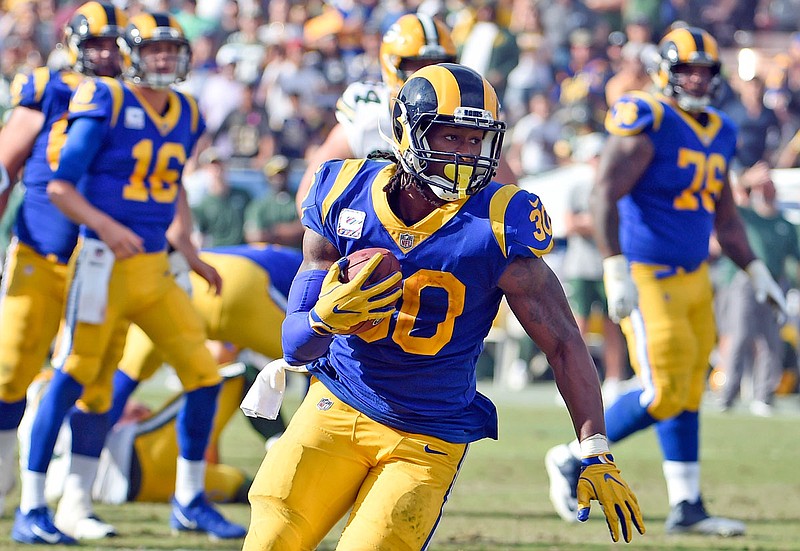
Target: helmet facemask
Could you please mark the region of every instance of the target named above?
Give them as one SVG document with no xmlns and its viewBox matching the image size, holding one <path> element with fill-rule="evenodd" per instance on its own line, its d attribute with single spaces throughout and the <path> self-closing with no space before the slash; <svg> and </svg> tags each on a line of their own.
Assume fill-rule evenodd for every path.
<svg viewBox="0 0 800 551">
<path fill-rule="evenodd" d="M 409 137 L 409 145 L 400 156 L 400 161 L 403 168 L 425 184 L 441 199 L 448 202 L 463 199 L 478 192 L 489 184 L 496 173 L 505 131 L 505 123 L 494 119 L 489 112 L 481 109 L 465 107 L 457 107 L 453 116 L 423 114 L 413 123 L 409 124 L 407 116 L 400 124 L 404 126 L 403 133 Z M 477 129 L 483 132 L 481 151 L 480 155 L 473 155 L 433 150 L 429 145 L 428 132 L 437 125 Z M 405 106 L 399 102 L 400 109 L 405 111 Z M 431 169 L 437 166 L 442 167 L 441 171 Z"/>
<path fill-rule="evenodd" d="M 94 77 L 109 77 L 116 78 L 122 74 L 122 58 L 116 41 L 121 30 L 117 31 L 113 30 L 102 36 L 90 36 L 82 39 L 74 35 L 70 39 L 75 45 L 69 44 L 70 50 L 74 47 L 77 52 L 73 66 L 73 70 L 87 76 Z M 108 38 L 114 41 L 113 48 L 106 48 L 111 52 L 108 60 L 99 59 L 92 59 L 106 49 L 100 45 L 101 38 Z M 95 50 L 94 54 L 90 54 L 90 50 Z"/>
<path fill-rule="evenodd" d="M 700 112 L 704 110 L 709 106 L 719 84 L 719 63 L 715 64 L 676 64 L 670 67 L 667 74 L 669 75 L 667 84 L 664 90 L 664 94 L 669 97 L 673 97 L 681 109 L 688 112 Z M 704 94 L 700 96 L 693 95 L 684 89 L 681 81 L 688 77 L 676 69 L 678 69 L 683 66 L 690 66 L 692 65 L 700 65 L 711 69 L 712 75 Z"/>
<path fill-rule="evenodd" d="M 191 58 L 191 47 L 179 29 L 172 26 L 159 26 L 154 28 L 148 37 L 143 36 L 139 29 L 134 26 L 129 26 L 124 37 L 119 40 L 120 48 L 126 61 L 125 77 L 135 84 L 144 86 L 154 89 L 165 89 L 184 80 L 188 74 Z M 174 70 L 169 72 L 158 72 L 155 67 L 147 66 L 150 57 L 147 53 L 143 54 L 142 50 L 148 46 L 156 43 L 169 43 L 177 45 L 177 51 L 171 61 L 175 66 Z M 151 54 L 155 56 L 164 54 L 160 52 Z"/>
<path fill-rule="evenodd" d="M 680 109 L 694 113 L 701 112 L 710 104 L 719 82 L 720 65 L 718 45 L 712 36 L 701 28 L 687 27 L 672 30 L 660 41 L 659 50 L 661 59 L 655 79 L 665 96 L 674 98 Z M 707 67 L 710 72 L 710 78 L 702 95 L 692 94 L 684 85 L 687 76 L 680 69 L 692 67 Z"/>
<path fill-rule="evenodd" d="M 110 4 L 92 1 L 84 4 L 78 8 L 66 25 L 64 31 L 65 37 L 64 41 L 73 70 L 85 75 L 95 77 L 99 76 L 116 77 L 122 73 L 122 67 L 118 48 L 115 42 L 123 34 L 126 21 L 125 14 Z M 113 50 L 112 57 L 105 59 L 98 57 L 103 50 Z M 114 41 L 112 48 L 107 47 Z M 88 50 L 95 50 L 92 55 Z"/>
</svg>

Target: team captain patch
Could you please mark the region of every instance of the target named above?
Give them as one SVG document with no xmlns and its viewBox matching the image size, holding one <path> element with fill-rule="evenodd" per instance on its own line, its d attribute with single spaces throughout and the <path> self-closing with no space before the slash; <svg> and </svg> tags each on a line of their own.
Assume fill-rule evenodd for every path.
<svg viewBox="0 0 800 551">
<path fill-rule="evenodd" d="M 348 238 L 357 239 L 361 237 L 363 229 L 366 213 L 362 211 L 344 208 L 340 214 L 337 223 L 337 235 Z"/>
</svg>

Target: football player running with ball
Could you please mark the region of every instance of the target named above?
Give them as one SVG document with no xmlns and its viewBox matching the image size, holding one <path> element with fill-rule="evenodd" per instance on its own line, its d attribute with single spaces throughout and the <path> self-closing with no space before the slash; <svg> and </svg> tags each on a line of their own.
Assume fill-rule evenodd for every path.
<svg viewBox="0 0 800 551">
<path fill-rule="evenodd" d="M 309 392 L 284 433 L 265 458 L 250 490 L 251 522 L 244 546 L 245 551 L 313 549 L 344 514 L 351 512 L 339 542 L 340 549 L 424 549 L 430 542 L 471 441 L 498 437 L 495 405 L 477 391 L 475 365 L 503 295 L 527 332 L 548 355 L 584 453 L 580 488 L 582 520 L 588 518 L 591 499 L 601 501 L 614 542 L 645 530 L 636 498 L 621 476 L 607 447 L 599 379 L 558 280 L 541 258 L 552 246 L 550 221 L 539 198 L 516 187 L 493 182 L 506 125 L 498 119 L 498 100 L 491 85 L 471 69 L 455 64 L 437 64 L 420 69 L 405 82 L 393 106 L 393 159 L 328 161 L 321 166 L 303 206 L 304 261 L 292 285 L 283 333 L 284 360 L 293 365 L 307 364 L 313 377 Z M 338 276 L 346 267 L 345 255 L 371 247 L 388 248 L 400 262 L 401 270 L 372 285 L 362 286 L 382 257 L 378 254 L 350 281 L 344 284 Z M 373 318 L 383 320 L 364 333 L 350 334 L 351 328 Z"/>
<path fill-rule="evenodd" d="M 749 274 L 756 293 L 785 310 L 783 293 L 763 263 L 752 252 L 734 202 L 727 173 L 736 145 L 736 128 L 726 115 L 708 106 L 720 73 L 719 50 L 713 36 L 700 28 L 678 28 L 668 33 L 660 43 L 661 62 L 656 79 L 663 93 L 656 95 L 635 92 L 618 99 L 606 117 L 606 127 L 611 135 L 601 159 L 591 203 L 595 220 L 597 244 L 604 255 L 604 277 L 610 316 L 620 322 L 628 342 L 631 362 L 644 387 L 621 396 L 605 413 L 609 441 L 616 442 L 654 425 L 663 456 L 663 471 L 671 510 L 666 521 L 666 532 L 729 536 L 744 534 L 745 526 L 739 521 L 708 515 L 701 497 L 699 451 L 699 409 L 706 383 L 710 354 L 715 343 L 715 324 L 712 306 L 712 288 L 707 260 L 710 234 L 714 230 L 724 253 Z M 580 462 L 579 446 L 573 442 L 550 449 L 545 460 L 551 483 L 550 497 L 558 513 L 566 520 L 574 520 L 581 496 L 574 496 Z"/>
</svg>

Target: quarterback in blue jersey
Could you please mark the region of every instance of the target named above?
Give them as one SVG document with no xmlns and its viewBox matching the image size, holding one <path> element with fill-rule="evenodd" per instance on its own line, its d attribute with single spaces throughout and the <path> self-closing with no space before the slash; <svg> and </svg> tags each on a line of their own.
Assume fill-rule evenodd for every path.
<svg viewBox="0 0 800 551">
<path fill-rule="evenodd" d="M 662 94 L 633 93 L 618 100 L 607 115 L 606 128 L 610 134 L 591 197 L 598 245 L 604 256 L 604 278 L 610 315 L 620 322 L 627 339 L 631 360 L 644 388 L 622 396 L 605 414 L 609 441 L 617 442 L 654 424 L 663 456 L 663 468 L 671 510 L 666 522 L 666 532 L 730 536 L 745 533 L 743 523 L 707 514 L 700 492 L 699 435 L 699 409 L 706 382 L 710 354 L 715 343 L 715 326 L 712 307 L 712 289 L 707 262 L 710 235 L 713 230 L 725 254 L 749 274 L 756 291 L 785 309 L 782 292 L 762 262 L 755 258 L 736 210 L 728 179 L 729 165 L 736 147 L 736 129 L 728 117 L 708 105 L 720 74 L 719 52 L 715 39 L 701 28 L 678 28 L 668 33 L 660 42 L 661 61 L 657 78 Z M 578 447 L 574 444 L 555 447 L 545 457 L 551 483 L 550 498 L 563 519 L 575 520 Z"/>
<path fill-rule="evenodd" d="M 82 5 L 67 23 L 65 46 L 71 57 L 71 68 L 56 71 L 43 67 L 16 77 L 12 86 L 14 110 L 0 134 L 0 214 L 5 211 L 8 195 L 16 182 L 17 175 L 24 166 L 23 182 L 25 193 L 15 223 L 13 239 L 8 252 L 0 301 L 0 515 L 7 495 L 16 480 L 17 428 L 24 412 L 26 390 L 47 359 L 52 341 L 57 332 L 63 306 L 66 287 L 67 262 L 75 246 L 79 228 L 50 203 L 45 189 L 58 164 L 66 133 L 68 104 L 73 91 L 84 78 L 98 76 L 114 77 L 121 73 L 120 58 L 116 41 L 126 22 L 124 14 L 110 5 L 92 1 Z"/>
<path fill-rule="evenodd" d="M 71 259 L 64 323 L 60 330 L 54 363 L 57 369 L 32 424 L 32 438 L 27 468 L 23 470 L 21 501 L 12 536 L 24 543 L 74 542 L 60 531 L 52 532 L 42 484 L 63 417 L 79 397 L 86 410 L 104 414 L 111 406 L 113 376 L 119 358 L 107 357 L 121 331 L 133 322 L 150 336 L 176 370 L 186 390 L 186 405 L 178 419 L 180 453 L 171 521 L 172 529 L 203 531 L 216 538 L 242 538 L 245 529 L 224 519 L 208 502 L 204 493 L 205 452 L 213 418 L 220 379 L 214 360 L 206 347 L 204 327 L 188 296 L 170 274 L 166 250 L 167 232 L 178 210 L 189 209 L 181 183 L 182 170 L 205 126 L 193 99 L 170 86 L 185 77 L 190 57 L 189 43 L 171 15 L 142 13 L 130 19 L 119 45 L 124 48 L 125 82 L 104 78 L 83 81 L 72 96 L 69 109 L 69 129 L 59 165 L 47 187 L 48 198 L 71 219 L 81 225 L 79 243 Z M 105 434 L 106 416 L 92 416 L 96 425 L 73 428 L 73 464 L 81 457 L 97 458 L 103 443 L 92 435 Z M 203 262 L 204 274 L 216 272 Z"/>
<path fill-rule="evenodd" d="M 635 528 L 645 532 L 636 498 L 622 478 L 607 449 L 598 376 L 557 279 L 540 257 L 552 247 L 550 222 L 538 196 L 490 181 L 498 164 L 505 124 L 498 120 L 498 101 L 492 86 L 476 72 L 457 64 L 436 64 L 415 72 L 400 89 L 393 111 L 394 159 L 329 161 L 321 165 L 303 207 L 304 261 L 290 291 L 287 315 L 282 328 L 284 359 L 292 365 L 306 364 L 313 377 L 308 394 L 283 435 L 268 452 L 250 489 L 251 519 L 244 550 L 313 549 L 342 516 L 352 511 L 338 545 L 344 549 L 424 549 L 429 544 L 470 442 L 498 435 L 495 405 L 477 391 L 475 364 L 504 295 L 528 333 L 548 355 L 585 452 L 581 489 L 582 519 L 588 518 L 590 499 L 601 501 L 613 539 L 629 541 Z M 386 247 L 399 259 L 401 270 L 372 285 L 363 285 L 381 257 L 377 255 L 347 284 L 338 279 L 349 253 L 368 247 Z M 356 335 L 350 329 L 367 320 L 379 320 L 370 330 Z"/>
</svg>

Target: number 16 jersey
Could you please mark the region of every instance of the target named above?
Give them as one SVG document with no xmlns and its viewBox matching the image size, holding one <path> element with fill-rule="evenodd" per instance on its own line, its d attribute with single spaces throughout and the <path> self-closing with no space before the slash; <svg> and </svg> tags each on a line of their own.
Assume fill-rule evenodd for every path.
<svg viewBox="0 0 800 551">
<path fill-rule="evenodd" d="M 167 106 L 163 113 L 157 113 L 141 96 L 135 86 L 109 78 L 84 81 L 78 88 L 70 101 L 69 117 L 71 122 L 83 116 L 103 120 L 104 133 L 96 138 L 103 142 L 86 175 L 81 178 L 78 187 L 90 203 L 144 238 L 145 252 L 154 252 L 166 249 L 165 231 L 172 221 L 184 166 L 205 126 L 193 97 L 173 89 L 169 90 Z M 86 227 L 81 230 L 88 237 L 98 237 Z"/>
</svg>

